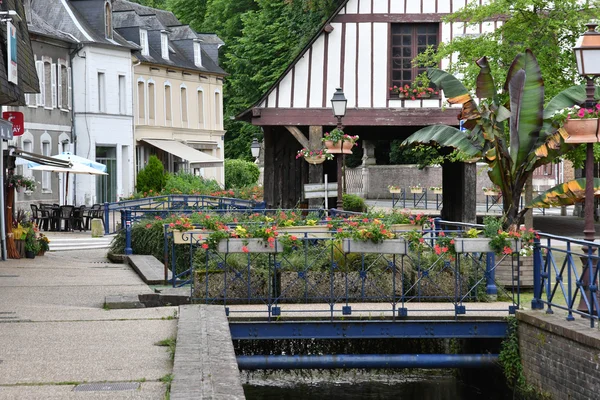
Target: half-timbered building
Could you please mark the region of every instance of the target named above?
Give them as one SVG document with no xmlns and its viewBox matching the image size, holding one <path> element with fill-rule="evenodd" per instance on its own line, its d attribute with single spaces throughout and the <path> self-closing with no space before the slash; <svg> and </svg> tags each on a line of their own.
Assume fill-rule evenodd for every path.
<svg viewBox="0 0 600 400">
<path fill-rule="evenodd" d="M 335 161 L 319 165 L 310 165 L 295 156 L 298 149 L 319 147 L 323 133 L 335 127 L 336 121 L 332 113 L 330 100 L 337 88 L 342 88 L 348 102 L 343 124 L 347 133 L 360 136 L 364 162 L 368 164 L 375 153 L 373 144 L 378 141 L 390 142 L 395 139 L 403 139 L 422 127 L 433 124 L 458 125 L 458 109 L 442 108 L 444 101 L 443 93 L 428 98 L 402 99 L 389 88 L 411 83 L 422 70 L 413 65 L 412 60 L 429 46 L 463 35 L 477 34 L 495 29 L 496 22 L 485 23 L 473 28 L 457 22 L 444 23 L 442 17 L 465 7 L 467 0 L 346 0 L 324 24 L 291 64 L 259 101 L 238 117 L 262 128 L 264 132 L 265 200 L 271 207 L 289 207 L 301 200 L 303 183 L 321 183 L 325 172 L 330 177 L 336 177 Z M 443 217 L 458 220 L 475 220 L 475 165 L 458 163 L 444 166 L 443 179 L 445 190 Z M 440 67 L 445 69 L 450 61 L 446 60 Z"/>
</svg>

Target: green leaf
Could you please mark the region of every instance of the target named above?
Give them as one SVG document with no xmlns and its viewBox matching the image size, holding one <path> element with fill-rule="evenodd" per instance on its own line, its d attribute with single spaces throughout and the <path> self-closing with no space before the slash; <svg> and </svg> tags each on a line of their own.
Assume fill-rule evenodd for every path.
<svg viewBox="0 0 600 400">
<path fill-rule="evenodd" d="M 491 98 L 495 97 L 496 93 L 495 85 L 493 78 L 491 74 L 491 70 L 488 62 L 487 57 L 483 57 L 476 61 L 476 64 L 480 67 L 480 71 L 477 77 L 476 86 L 476 93 L 477 97 L 482 98 Z"/>
<path fill-rule="evenodd" d="M 468 91 L 462 83 L 454 76 L 442 70 L 434 68 L 428 68 L 427 73 L 429 78 L 436 86 L 444 91 L 444 95 L 448 98 L 448 102 L 452 104 L 461 104 L 471 99 Z"/>
<path fill-rule="evenodd" d="M 414 133 L 401 144 L 404 146 L 420 143 L 418 144 L 426 144 L 435 143 L 443 147 L 449 147 L 457 149 L 461 151 L 470 157 L 481 156 L 481 147 L 469 138 L 469 133 L 450 126 L 442 125 L 433 125 L 424 128 Z"/>
<path fill-rule="evenodd" d="M 581 178 L 575 180 L 569 181 L 556 186 L 542 193 L 534 198 L 525 208 L 545 208 L 566 205 L 572 205 L 585 199 L 585 193 L 586 178 Z M 594 191 L 600 190 L 600 178 L 594 178 Z"/>
</svg>

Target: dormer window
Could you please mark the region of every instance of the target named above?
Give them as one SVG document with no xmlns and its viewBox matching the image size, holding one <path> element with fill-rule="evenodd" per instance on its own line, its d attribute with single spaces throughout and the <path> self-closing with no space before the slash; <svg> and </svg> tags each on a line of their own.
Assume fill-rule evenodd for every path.
<svg viewBox="0 0 600 400">
<path fill-rule="evenodd" d="M 148 34 L 147 30 L 141 29 L 140 30 L 140 46 L 142 47 L 141 52 L 142 56 L 147 56 L 149 55 Z"/>
<path fill-rule="evenodd" d="M 194 62 L 196 66 L 201 67 L 202 67 L 201 47 L 200 42 L 198 41 L 194 41 L 193 45 L 194 47 Z"/>
<path fill-rule="evenodd" d="M 162 32 L 161 30 L 161 48 L 162 58 L 166 60 L 169 60 L 169 48 L 168 37 L 167 33 L 164 29 Z"/>
<path fill-rule="evenodd" d="M 112 21 L 112 14 L 111 5 L 109 1 L 108 0 L 105 4 L 105 37 L 112 40 L 113 38 Z"/>
</svg>

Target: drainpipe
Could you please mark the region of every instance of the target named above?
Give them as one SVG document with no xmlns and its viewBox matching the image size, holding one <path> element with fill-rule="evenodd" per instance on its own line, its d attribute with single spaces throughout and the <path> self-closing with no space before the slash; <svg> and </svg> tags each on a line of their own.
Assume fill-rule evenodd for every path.
<svg viewBox="0 0 600 400">
<path fill-rule="evenodd" d="M 74 110 L 75 106 L 73 84 L 74 68 L 74 64 L 73 62 L 74 58 L 83 47 L 82 43 L 78 43 L 75 47 L 73 51 L 69 53 L 69 61 L 71 69 L 71 81 L 70 83 L 72 88 L 71 93 L 71 142 L 73 146 L 73 154 L 77 156 L 77 134 L 75 126 L 75 112 Z M 74 196 L 74 205 L 77 194 L 77 184 L 76 177 L 73 178 L 72 192 Z M 65 198 L 65 203 L 69 200 Z M 84 86 L 88 83 L 84 82 Z"/>
<path fill-rule="evenodd" d="M 133 106 L 133 100 L 132 103 L 132 109 L 131 113 L 132 117 L 132 136 L 133 134 L 132 148 L 133 168 L 133 180 L 130 184 L 134 185 L 130 188 L 132 192 L 135 190 L 135 184 L 137 177 L 137 173 L 136 168 L 137 160 L 136 149 L 135 120 Z M 132 63 L 132 68 L 131 79 L 132 83 L 130 86 L 132 89 L 132 101 L 133 99 L 133 91 L 135 79 L 135 67 L 141 65 L 141 61 L 137 61 Z"/>
</svg>

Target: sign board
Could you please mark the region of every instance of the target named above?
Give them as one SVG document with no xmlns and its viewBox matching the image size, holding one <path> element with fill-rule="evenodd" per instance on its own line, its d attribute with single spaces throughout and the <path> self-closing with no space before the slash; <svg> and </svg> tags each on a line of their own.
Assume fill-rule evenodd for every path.
<svg viewBox="0 0 600 400">
<path fill-rule="evenodd" d="M 323 198 L 328 197 L 330 198 L 337 197 L 337 183 L 329 183 L 325 184 L 304 184 L 304 199 L 319 198 Z"/>
<path fill-rule="evenodd" d="M 0 139 L 5 140 L 9 140 L 13 138 L 13 133 L 12 124 L 8 121 L 1 119 L 0 120 Z"/>
<path fill-rule="evenodd" d="M 8 121 L 12 123 L 13 136 L 19 136 L 23 135 L 24 131 L 24 116 L 22 112 L 11 111 L 7 112 L 3 112 L 2 117 L 3 119 Z"/>
<path fill-rule="evenodd" d="M 8 81 L 18 85 L 17 58 L 17 31 L 15 26 L 10 22 L 12 21 L 7 21 L 7 69 Z"/>
</svg>

